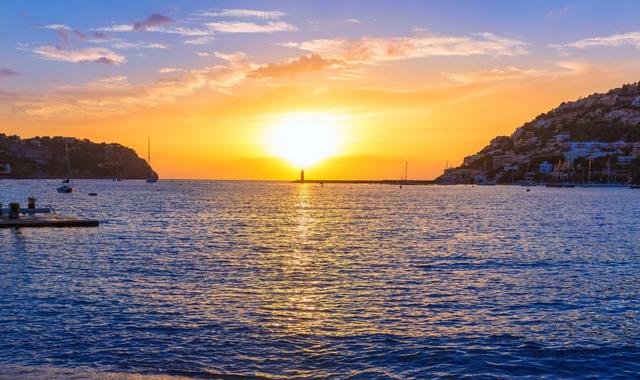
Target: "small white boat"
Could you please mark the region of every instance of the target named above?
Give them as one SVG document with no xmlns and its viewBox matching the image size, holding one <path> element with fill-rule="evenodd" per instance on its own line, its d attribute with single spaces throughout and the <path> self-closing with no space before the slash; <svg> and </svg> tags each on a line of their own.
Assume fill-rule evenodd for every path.
<svg viewBox="0 0 640 380">
<path fill-rule="evenodd" d="M 70 193 L 74 192 L 75 188 L 71 186 L 68 184 L 63 184 L 63 185 L 57 188 L 58 193 Z"/>
<path fill-rule="evenodd" d="M 75 190 L 72 184 L 72 176 L 70 163 L 68 149 L 66 141 L 65 143 L 66 165 L 67 176 L 66 177 L 62 182 L 61 186 L 57 188 L 57 192 L 65 194 L 66 193 L 71 193 Z"/>
</svg>

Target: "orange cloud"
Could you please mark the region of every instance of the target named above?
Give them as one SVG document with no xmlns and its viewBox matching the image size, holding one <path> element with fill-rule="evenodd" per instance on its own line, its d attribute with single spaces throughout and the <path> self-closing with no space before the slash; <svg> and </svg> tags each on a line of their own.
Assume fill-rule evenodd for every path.
<svg viewBox="0 0 640 380">
<path fill-rule="evenodd" d="M 342 61 L 335 59 L 324 59 L 318 54 L 311 54 L 298 57 L 282 63 L 275 63 L 264 65 L 248 73 L 248 78 L 270 78 L 282 76 L 288 76 L 306 72 L 318 71 L 326 68 L 338 66 L 343 64 Z"/>
<path fill-rule="evenodd" d="M 529 53 L 526 48 L 527 44 L 521 40 L 502 37 L 489 33 L 481 33 L 468 36 L 457 37 L 453 36 L 436 36 L 372 38 L 368 37 L 357 40 L 337 39 L 318 39 L 299 43 L 299 49 L 321 54 L 327 57 L 349 61 L 367 63 L 439 56 L 465 56 L 476 55 L 509 56 L 525 55 Z"/>
</svg>

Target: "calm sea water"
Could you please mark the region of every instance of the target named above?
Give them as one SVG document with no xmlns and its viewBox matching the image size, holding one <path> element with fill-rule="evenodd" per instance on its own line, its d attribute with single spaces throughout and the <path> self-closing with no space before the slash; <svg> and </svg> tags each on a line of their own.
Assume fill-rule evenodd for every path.
<svg viewBox="0 0 640 380">
<path fill-rule="evenodd" d="M 154 185 L 141 182 L 77 181 L 78 193 L 63 196 L 55 192 L 56 181 L 0 181 L 0 201 L 23 200 L 31 194 L 60 213 L 98 218 L 103 223 L 96 229 L 29 229 L 0 231 L 0 374 L 8 377 L 83 377 L 93 373 L 124 373 L 213 377 L 254 376 L 270 378 L 350 378 L 355 379 L 457 377 L 640 377 L 640 189 L 561 189 L 506 187 L 404 187 L 365 185 L 299 185 L 263 182 L 162 181 Z M 86 196 L 94 190 L 99 197 Z"/>
</svg>

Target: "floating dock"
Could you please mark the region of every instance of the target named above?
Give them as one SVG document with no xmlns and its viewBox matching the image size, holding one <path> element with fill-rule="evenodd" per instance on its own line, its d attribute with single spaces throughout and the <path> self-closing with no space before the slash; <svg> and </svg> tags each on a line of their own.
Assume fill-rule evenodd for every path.
<svg viewBox="0 0 640 380">
<path fill-rule="evenodd" d="M 0 228 L 23 228 L 66 227 L 98 227 L 100 221 L 76 217 L 62 216 L 50 213 L 32 213 L 25 215 L 20 215 L 20 219 L 9 219 L 7 212 L 0 216 Z"/>
</svg>

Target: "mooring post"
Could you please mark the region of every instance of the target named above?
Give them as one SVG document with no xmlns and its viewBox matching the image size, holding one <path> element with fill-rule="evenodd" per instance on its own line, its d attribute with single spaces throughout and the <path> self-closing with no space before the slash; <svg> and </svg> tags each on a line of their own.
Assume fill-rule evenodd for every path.
<svg viewBox="0 0 640 380">
<path fill-rule="evenodd" d="M 13 202 L 9 204 L 9 219 L 19 219 L 19 214 L 21 210 L 20 204 L 16 202 Z"/>
</svg>

